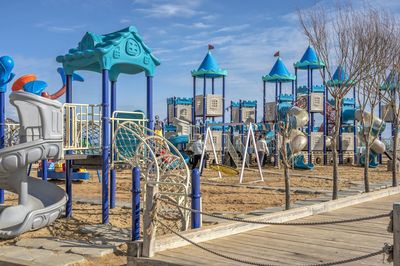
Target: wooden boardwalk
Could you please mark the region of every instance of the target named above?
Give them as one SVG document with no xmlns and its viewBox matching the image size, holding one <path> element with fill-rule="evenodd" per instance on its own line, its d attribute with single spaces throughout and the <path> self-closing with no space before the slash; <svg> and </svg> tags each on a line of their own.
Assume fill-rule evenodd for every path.
<svg viewBox="0 0 400 266">
<path fill-rule="evenodd" d="M 264 228 L 201 243 L 200 245 L 229 256 L 259 263 L 294 265 L 315 264 L 350 258 L 381 250 L 385 242 L 392 244 L 392 234 L 386 231 L 390 219 L 386 217 L 380 219 L 333 225 L 303 226 L 268 226 Z M 157 253 L 155 257 L 141 261 L 147 265 L 245 265 L 216 256 L 193 246 L 187 246 Z M 313 221 L 345 219 L 357 217 L 375 215 L 389 212 L 392 208 L 393 202 L 400 201 L 400 194 L 391 196 L 326 213 L 304 218 L 296 221 Z M 390 265 L 383 262 L 383 255 L 378 256 L 345 265 Z"/>
</svg>

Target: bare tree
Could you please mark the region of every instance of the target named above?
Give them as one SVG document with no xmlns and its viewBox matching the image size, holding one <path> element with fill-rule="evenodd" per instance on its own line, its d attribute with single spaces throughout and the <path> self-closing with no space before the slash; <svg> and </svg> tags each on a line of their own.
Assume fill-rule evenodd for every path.
<svg viewBox="0 0 400 266">
<path fill-rule="evenodd" d="M 322 75 L 324 84 L 329 93 L 335 99 L 335 124 L 333 128 L 331 143 L 333 158 L 333 193 L 332 198 L 337 200 L 338 194 L 338 182 L 339 178 L 338 167 L 338 139 L 341 123 L 342 107 L 343 99 L 353 88 L 358 86 L 368 73 L 371 63 L 371 58 L 370 49 L 376 45 L 375 40 L 366 38 L 368 35 L 373 23 L 369 20 L 370 16 L 380 12 L 370 8 L 364 8 L 360 10 L 355 10 L 350 6 L 337 6 L 332 14 L 322 7 L 317 7 L 309 11 L 299 11 L 299 17 L 302 28 L 309 41 L 314 48 L 320 60 L 324 62 L 327 75 Z M 339 78 L 334 80 L 334 66 L 340 66 L 345 73 L 339 73 Z"/>
<path fill-rule="evenodd" d="M 369 67 L 365 69 L 365 74 L 357 87 L 358 95 L 357 99 L 360 107 L 356 114 L 361 125 L 361 131 L 358 135 L 360 139 L 365 145 L 364 181 L 366 193 L 370 191 L 369 186 L 369 164 L 371 149 L 380 151 L 384 151 L 384 145 L 378 138 L 380 133 L 384 127 L 384 120 L 380 118 L 376 115 L 376 110 L 379 105 L 381 99 L 387 97 L 387 90 L 382 90 L 382 84 L 384 84 L 386 79 L 386 72 L 391 66 L 393 58 L 393 50 L 394 52 L 397 44 L 393 42 L 396 28 L 394 18 L 388 13 L 372 10 L 368 11 L 369 17 L 368 25 L 361 24 L 355 28 L 359 31 L 356 35 L 359 42 L 363 42 L 371 46 L 367 49 L 370 51 L 369 60 Z M 382 115 L 382 117 L 386 116 L 387 108 Z M 369 27 L 368 30 L 363 29 L 366 25 Z"/>
<path fill-rule="evenodd" d="M 289 171 L 290 167 L 290 159 L 291 155 L 289 153 L 287 144 L 289 140 L 291 131 L 289 120 L 289 114 L 288 112 L 285 116 L 285 120 L 283 121 L 278 122 L 279 132 L 282 138 L 282 144 L 280 145 L 280 149 L 284 174 L 285 184 L 285 208 L 286 210 L 290 209 L 291 194 L 290 193 L 290 175 Z"/>
</svg>

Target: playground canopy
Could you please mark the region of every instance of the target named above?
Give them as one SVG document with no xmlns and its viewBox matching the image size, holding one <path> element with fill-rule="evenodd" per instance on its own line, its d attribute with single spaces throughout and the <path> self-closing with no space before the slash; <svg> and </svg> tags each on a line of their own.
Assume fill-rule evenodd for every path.
<svg viewBox="0 0 400 266">
<path fill-rule="evenodd" d="M 68 53 L 57 57 L 57 62 L 62 63 L 67 75 L 72 75 L 73 72 L 79 70 L 87 70 L 100 73 L 105 69 L 110 70 L 110 81 L 116 81 L 120 73 L 131 74 L 136 74 L 145 71 L 146 76 L 154 76 L 155 67 L 160 65 L 160 61 L 151 53 L 151 49 L 146 45 L 135 27 L 131 26 L 119 31 L 103 35 L 87 32 L 79 43 L 77 48 L 70 49 Z"/>
<path fill-rule="evenodd" d="M 340 65 L 339 65 L 335 71 L 333 76 L 331 80 L 327 81 L 327 85 L 331 87 L 338 86 L 348 86 L 352 84 L 354 82 L 351 80 L 349 80 L 349 77 L 344 67 Z"/>
<path fill-rule="evenodd" d="M 319 60 L 319 59 L 314 50 L 311 46 L 308 46 L 300 61 L 296 62 L 294 65 L 295 68 L 302 69 L 317 69 L 325 67 L 325 63 Z"/>
<path fill-rule="evenodd" d="M 290 82 L 294 81 L 297 78 L 289 72 L 284 63 L 280 57 L 279 56 L 269 74 L 262 77 L 263 81 L 270 82 L 282 82 L 280 83 Z"/>
<path fill-rule="evenodd" d="M 195 77 L 217 78 L 224 77 L 222 76 L 227 76 L 227 70 L 224 70 L 220 68 L 217 62 L 209 50 L 208 52 L 197 70 L 192 70 L 192 76 Z"/>
</svg>

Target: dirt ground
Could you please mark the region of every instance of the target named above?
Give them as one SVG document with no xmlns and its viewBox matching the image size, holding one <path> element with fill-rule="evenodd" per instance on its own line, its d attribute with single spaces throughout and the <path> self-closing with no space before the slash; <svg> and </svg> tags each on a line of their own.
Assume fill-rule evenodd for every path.
<svg viewBox="0 0 400 266">
<path fill-rule="evenodd" d="M 258 170 L 254 168 L 246 170 L 243 183 L 239 184 L 239 176 L 225 176 L 221 179 L 218 178 L 218 173 L 212 170 L 205 169 L 201 179 L 202 183 L 201 188 L 203 210 L 218 213 L 244 213 L 268 207 L 282 206 L 284 202 L 284 189 L 283 170 L 270 167 L 263 170 L 264 181 L 259 181 L 260 177 Z M 51 236 L 63 239 L 71 239 L 90 240 L 94 235 L 80 233 L 79 227 L 88 224 L 99 224 L 101 220 L 101 206 L 97 204 L 77 203 L 75 201 L 101 200 L 101 187 L 95 171 L 91 171 L 92 177 L 88 182 L 73 182 L 73 218 L 67 219 L 59 219 L 49 227 L 24 234 L 16 239 L 5 241 L 0 241 L 0 245 L 10 244 L 24 238 Z M 291 189 L 304 190 L 303 192 L 292 193 L 292 202 L 309 198 L 317 197 L 321 192 L 330 190 L 332 185 L 332 166 L 316 166 L 313 171 L 291 170 Z M 117 201 L 129 203 L 131 199 L 131 178 L 129 170 L 119 171 L 117 177 Z M 339 166 L 340 181 L 339 188 L 342 189 L 350 187 L 352 182 L 363 180 L 363 168 L 351 166 Z M 110 224 L 122 228 L 131 228 L 131 209 L 118 207 L 110 210 Z M 122 246 L 116 253 L 100 259 L 91 259 L 83 265 L 124 265 L 126 261 L 126 247 Z M 391 173 L 386 170 L 386 166 L 381 166 L 375 169 L 370 169 L 370 182 L 373 183 L 391 179 Z M 6 204 L 16 204 L 16 195 L 6 194 Z M 64 188 L 64 181 L 50 181 L 55 183 Z"/>
</svg>

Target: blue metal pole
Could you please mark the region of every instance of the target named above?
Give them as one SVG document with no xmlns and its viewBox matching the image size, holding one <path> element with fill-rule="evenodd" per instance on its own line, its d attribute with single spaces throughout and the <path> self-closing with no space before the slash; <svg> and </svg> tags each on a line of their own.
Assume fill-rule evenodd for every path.
<svg viewBox="0 0 400 266">
<path fill-rule="evenodd" d="M 200 174 L 198 168 L 196 168 L 192 170 L 192 204 L 191 209 L 200 211 L 201 202 L 200 181 Z M 197 212 L 192 212 L 192 229 L 200 228 L 201 226 L 201 214 Z"/>
<path fill-rule="evenodd" d="M 110 209 L 115 208 L 116 202 L 116 169 L 112 168 L 110 172 Z M 110 109 L 111 117 L 116 110 L 117 102 L 116 96 L 117 86 L 117 81 L 111 81 L 111 107 Z M 113 137 L 114 133 L 116 129 L 114 124 L 114 128 L 112 128 L 110 136 L 110 142 L 112 145 Z M 116 157 L 116 153 L 112 154 L 112 155 L 115 160 Z"/>
<path fill-rule="evenodd" d="M 380 92 L 379 94 L 379 98 L 378 113 L 379 118 L 383 120 L 382 113 L 382 105 L 381 103 L 382 99 L 381 95 L 382 96 Z M 379 159 L 379 163 L 382 164 L 382 154 L 377 155 L 380 157 L 378 157 Z M 382 135 L 380 132 L 379 136 L 379 140 L 382 140 Z"/>
<path fill-rule="evenodd" d="M 48 179 L 48 161 L 46 160 L 42 160 L 42 171 L 41 169 L 42 173 L 41 173 L 42 175 L 42 180 L 47 181 Z"/>
<path fill-rule="evenodd" d="M 310 69 L 308 66 L 307 71 L 307 94 L 308 92 L 307 99 L 307 110 L 309 118 L 307 126 L 307 140 L 308 138 L 307 145 L 308 159 L 308 163 L 311 163 L 312 158 L 311 157 L 311 121 L 313 117 L 312 118 L 311 111 L 311 99 L 310 74 Z"/>
<path fill-rule="evenodd" d="M 192 108 L 192 125 L 195 126 L 196 124 L 196 108 L 195 110 L 196 106 L 196 78 L 197 77 L 193 76 L 193 91 Z M 192 129 L 195 130 L 195 128 Z"/>
<path fill-rule="evenodd" d="M 214 78 L 211 79 L 212 83 L 212 94 L 213 96 L 215 92 L 214 83 Z M 215 117 L 212 117 L 212 121 L 214 122 L 215 121 Z M 224 95 L 223 97 L 223 102 L 224 100 Z M 224 79 L 224 76 L 223 77 Z M 223 89 L 224 91 L 224 88 Z"/>
<path fill-rule="evenodd" d="M 274 130 L 275 136 L 275 148 L 274 159 L 274 163 L 277 168 L 278 164 L 278 137 L 277 130 L 278 112 L 279 105 L 278 92 L 278 83 L 276 80 L 275 87 L 275 99 L 276 101 L 275 116 Z"/>
<path fill-rule="evenodd" d="M 3 149 L 5 146 L 5 91 L 0 91 L 0 149 Z M 4 190 L 2 189 L 0 189 L 0 204 L 3 204 L 4 202 Z"/>
<path fill-rule="evenodd" d="M 147 111 L 148 127 L 149 129 L 154 130 L 153 113 L 153 77 L 151 76 L 147 76 Z"/>
<path fill-rule="evenodd" d="M 298 70 L 299 69 L 295 68 L 295 83 L 294 87 L 295 85 L 294 100 L 296 103 L 297 99 L 297 89 L 298 91 L 297 85 L 298 87 L 297 74 Z"/>
<path fill-rule="evenodd" d="M 110 116 L 109 81 L 109 70 L 103 68 L 102 73 L 102 133 L 103 131 L 102 138 L 102 224 L 109 224 L 109 196 L 108 192 L 109 182 L 109 172 L 110 150 Z"/>
<path fill-rule="evenodd" d="M 353 146 L 354 144 L 353 150 L 354 154 L 353 155 L 354 163 L 356 160 L 357 144 L 356 138 L 357 136 L 356 132 L 357 133 L 356 121 L 354 118 L 353 123 Z M 354 87 L 353 89 L 353 93 L 354 105 L 354 110 L 356 107 L 356 91 Z M 379 157 L 378 158 L 379 160 Z"/>
<path fill-rule="evenodd" d="M 222 79 L 222 123 L 224 124 L 225 122 L 225 96 L 226 90 L 225 85 L 225 76 L 223 76 Z M 222 126 L 222 162 L 224 162 L 225 156 L 225 150 L 224 152 L 225 144 L 225 125 Z M 214 93 L 214 78 L 212 79 L 213 89 L 213 95 Z"/>
<path fill-rule="evenodd" d="M 294 85 L 294 81 L 292 81 L 292 96 L 293 98 L 292 105 L 295 105 L 296 100 L 295 93 Z"/>
<path fill-rule="evenodd" d="M 339 133 L 339 164 L 343 164 L 343 154 L 342 137 L 343 130 L 342 128 L 343 122 L 343 118 L 341 114 L 340 118 Z M 342 99 L 341 106 L 342 113 L 343 115 L 343 101 Z"/>
<path fill-rule="evenodd" d="M 173 100 L 173 117 L 176 118 L 177 117 L 176 110 L 176 98 L 174 95 Z"/>
<path fill-rule="evenodd" d="M 66 216 L 67 218 L 72 216 L 72 167 L 70 159 L 65 161 L 66 171 L 66 194 L 68 195 L 68 199 L 66 205 Z M 72 75 L 66 75 L 66 103 L 72 103 Z M 68 151 L 67 154 L 72 154 L 72 151 Z M 69 121 L 71 128 L 71 125 L 72 121 Z"/>
<path fill-rule="evenodd" d="M 257 102 L 256 100 L 255 109 L 255 123 L 257 123 Z"/>
<path fill-rule="evenodd" d="M 206 110 L 207 106 L 206 101 L 206 75 L 204 75 L 203 84 L 203 124 L 202 133 L 205 133 L 206 121 Z"/>
<path fill-rule="evenodd" d="M 239 123 L 242 123 L 240 127 L 241 141 L 243 144 L 244 142 L 244 125 L 242 119 L 243 121 L 242 112 L 242 100 L 239 100 Z M 242 158 L 244 155 L 245 154 L 242 154 Z"/>
<path fill-rule="evenodd" d="M 324 165 L 327 165 L 327 149 L 326 145 L 327 135 L 327 127 L 328 129 L 327 120 L 328 122 L 326 115 L 327 115 L 326 110 L 327 99 L 328 95 L 327 90 L 325 84 L 325 66 L 323 69 L 323 81 L 324 85 L 323 104 L 323 159 Z"/>
<path fill-rule="evenodd" d="M 132 224 L 132 241 L 135 241 L 140 239 L 140 192 L 141 194 L 140 185 L 140 168 L 138 167 L 134 167 L 132 171 Z"/>
<path fill-rule="evenodd" d="M 170 107 L 169 100 L 171 98 L 167 98 L 167 125 L 171 124 L 170 123 L 170 118 L 169 120 L 170 115 L 169 110 L 169 105 Z"/>
<path fill-rule="evenodd" d="M 263 109 L 262 107 L 263 111 L 263 118 L 262 120 L 264 124 L 266 121 L 266 115 L 265 117 L 266 111 L 265 107 L 266 103 L 266 81 L 263 80 L 263 101 L 262 105 Z"/>
</svg>

